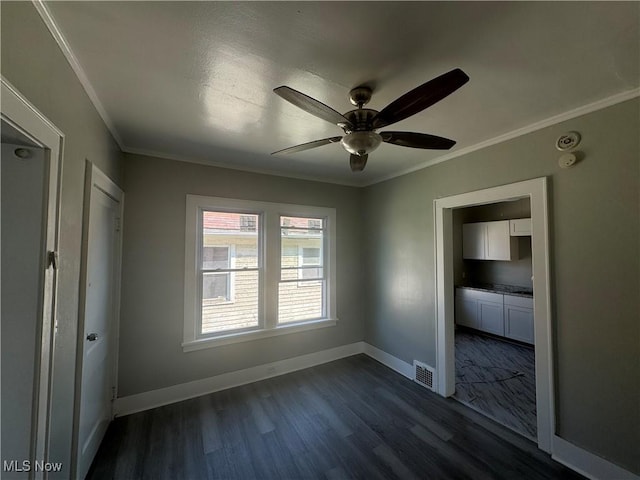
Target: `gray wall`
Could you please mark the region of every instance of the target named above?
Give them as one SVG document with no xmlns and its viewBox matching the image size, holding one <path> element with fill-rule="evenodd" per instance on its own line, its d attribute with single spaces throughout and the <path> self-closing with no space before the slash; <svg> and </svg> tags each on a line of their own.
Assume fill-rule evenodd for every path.
<svg viewBox="0 0 640 480">
<path fill-rule="evenodd" d="M 433 199 L 542 176 L 550 177 L 551 279 L 552 292 L 557 431 L 560 437 L 640 474 L 640 323 L 640 155 L 638 138 L 640 113 L 638 98 L 632 100 L 370 187 L 365 190 L 365 235 L 368 240 L 369 290 L 365 341 L 407 362 L 417 359 L 435 365 L 435 310 Z M 560 134 L 574 129 L 584 136 L 580 149 L 586 157 L 572 169 L 563 170 L 558 167 L 554 141 Z"/>
<path fill-rule="evenodd" d="M 65 134 L 61 198 L 60 241 L 60 262 L 57 311 L 58 327 L 54 352 L 54 376 L 53 381 L 50 460 L 64 462 L 64 469 L 56 478 L 69 478 L 71 448 L 78 312 L 78 302 L 85 158 L 92 161 L 116 182 L 121 181 L 121 153 L 48 30 L 30 2 L 11 2 L 1 1 L 1 74 Z"/>
<path fill-rule="evenodd" d="M 208 377 L 359 341 L 364 337 L 362 306 L 361 270 L 363 257 L 361 247 L 361 189 L 245 172 L 148 157 L 127 155 L 125 165 L 125 189 L 127 193 L 125 204 L 119 368 L 119 396 L 125 396 Z M 337 312 L 339 320 L 337 326 L 186 353 L 182 351 L 184 303 L 185 203 L 187 194 L 193 194 L 332 207 L 337 208 Z"/>
</svg>

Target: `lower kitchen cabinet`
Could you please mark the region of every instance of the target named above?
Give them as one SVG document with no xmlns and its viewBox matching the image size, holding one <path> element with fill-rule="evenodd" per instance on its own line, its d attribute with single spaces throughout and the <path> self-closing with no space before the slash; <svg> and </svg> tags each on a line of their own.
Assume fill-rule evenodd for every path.
<svg viewBox="0 0 640 480">
<path fill-rule="evenodd" d="M 534 344 L 534 326 L 533 299 L 514 296 L 504 295 L 504 335 L 509 338 L 532 344 Z"/>
<path fill-rule="evenodd" d="M 455 318 L 456 324 L 493 334 L 532 344 L 534 343 L 534 329 L 533 298 L 509 295 L 466 288 L 457 288 L 455 300 Z"/>
<path fill-rule="evenodd" d="M 491 302 L 480 300 L 478 302 L 478 314 L 480 326 L 480 330 L 497 335 L 504 336 L 504 309 L 502 303 Z"/>
<path fill-rule="evenodd" d="M 478 301 L 474 298 L 468 298 L 463 295 L 456 295 L 455 316 L 457 324 L 476 329 L 480 329 L 480 322 L 478 318 Z"/>
</svg>

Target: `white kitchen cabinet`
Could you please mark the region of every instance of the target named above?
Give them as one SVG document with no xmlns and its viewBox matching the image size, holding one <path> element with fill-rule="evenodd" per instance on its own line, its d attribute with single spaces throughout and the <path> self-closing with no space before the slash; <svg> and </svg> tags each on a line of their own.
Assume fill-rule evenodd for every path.
<svg viewBox="0 0 640 480">
<path fill-rule="evenodd" d="M 504 295 L 504 328 L 506 337 L 531 344 L 535 344 L 534 335 L 534 320 L 533 299 L 524 297 Z"/>
<path fill-rule="evenodd" d="M 468 295 L 461 294 L 457 294 L 455 301 L 455 322 L 460 325 L 476 329 L 480 329 L 480 323 L 478 317 L 478 301 L 476 298 L 472 298 Z"/>
<path fill-rule="evenodd" d="M 524 218 L 522 219 L 515 219 L 509 220 L 510 234 L 512 236 L 531 236 L 531 218 Z"/>
<path fill-rule="evenodd" d="M 455 302 L 455 324 L 467 327 L 524 342 L 534 345 L 534 327 L 533 298 L 490 292 L 468 288 L 460 287 L 456 289 Z"/>
<path fill-rule="evenodd" d="M 495 302 L 483 300 L 478 300 L 478 318 L 480 325 L 480 330 L 497 335 L 504 336 L 505 329 L 504 328 L 504 307 L 502 301 L 498 302 Z"/>
<path fill-rule="evenodd" d="M 502 221 L 469 223 L 463 225 L 463 259 L 492 260 L 513 260 L 518 258 L 518 247 L 517 238 L 511 236 L 510 229 L 509 220 Z"/>
<path fill-rule="evenodd" d="M 503 295 L 495 293 L 463 288 L 458 288 L 456 291 L 456 305 L 455 320 L 456 324 L 499 335 L 504 335 Z"/>
</svg>

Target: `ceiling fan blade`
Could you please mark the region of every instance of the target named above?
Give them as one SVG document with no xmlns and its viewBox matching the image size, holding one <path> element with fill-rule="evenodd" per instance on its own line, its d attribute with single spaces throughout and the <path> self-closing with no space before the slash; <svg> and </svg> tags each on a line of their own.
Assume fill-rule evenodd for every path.
<svg viewBox="0 0 640 480">
<path fill-rule="evenodd" d="M 340 126 L 344 125 L 353 128 L 353 124 L 341 114 L 330 107 L 307 95 L 286 86 L 281 86 L 272 90 L 279 96 L 301 109 L 319 118 Z"/>
<path fill-rule="evenodd" d="M 313 141 L 286 148 L 272 153 L 272 155 L 279 154 L 287 154 L 294 153 L 329 144 L 339 142 L 342 138 L 341 136 L 337 136 Z"/>
<path fill-rule="evenodd" d="M 350 156 L 350 167 L 352 172 L 359 172 L 363 171 L 365 167 L 367 162 L 368 156 L 367 154 L 361 156 L 352 154 Z"/>
<path fill-rule="evenodd" d="M 455 69 L 451 71 L 433 79 L 410 91 L 397 99 L 382 110 L 377 114 L 373 121 L 373 128 L 378 129 L 400 121 L 409 117 L 419 112 L 436 103 L 455 91 L 467 82 L 470 78 L 460 69 Z"/>
<path fill-rule="evenodd" d="M 414 148 L 442 150 L 447 150 L 454 146 L 456 142 L 453 140 L 442 137 L 426 134 L 411 132 L 404 132 L 386 131 L 388 132 L 380 132 L 383 142 L 390 143 L 396 145 Z"/>
</svg>

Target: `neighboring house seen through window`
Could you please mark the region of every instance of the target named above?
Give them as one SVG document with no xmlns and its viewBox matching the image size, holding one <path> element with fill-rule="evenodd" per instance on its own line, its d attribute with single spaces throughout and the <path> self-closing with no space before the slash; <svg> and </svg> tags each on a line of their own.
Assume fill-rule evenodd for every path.
<svg viewBox="0 0 640 480">
<path fill-rule="evenodd" d="M 325 243 L 324 219 L 303 217 L 280 216 L 281 240 L 281 274 L 279 290 L 278 319 L 279 324 L 321 318 L 325 317 L 326 284 L 322 262 L 322 253 Z"/>
<path fill-rule="evenodd" d="M 187 195 L 184 346 L 185 351 L 269 336 L 334 325 L 336 320 L 335 309 L 335 210 L 330 208 L 279 204 Z"/>
<path fill-rule="evenodd" d="M 230 267 L 230 250 L 229 246 L 203 246 L 203 283 L 202 294 L 203 300 L 222 301 L 226 302 L 231 301 L 231 273 L 228 271 L 217 271 L 220 270 L 228 270 Z"/>
</svg>

